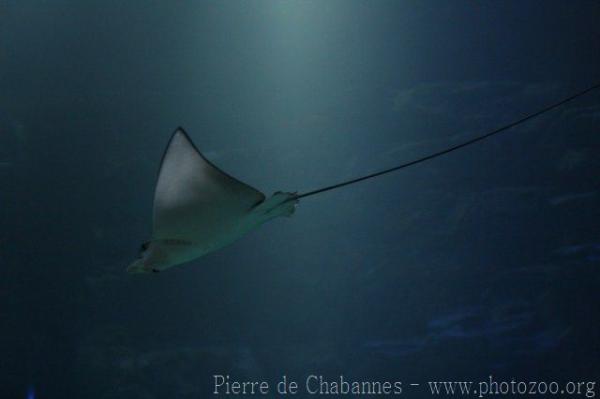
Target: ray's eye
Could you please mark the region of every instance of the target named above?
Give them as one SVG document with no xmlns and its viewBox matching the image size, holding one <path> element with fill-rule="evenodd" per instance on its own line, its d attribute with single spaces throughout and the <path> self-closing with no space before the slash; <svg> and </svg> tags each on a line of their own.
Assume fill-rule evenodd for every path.
<svg viewBox="0 0 600 399">
<path fill-rule="evenodd" d="M 147 250 L 149 246 L 150 243 L 151 242 L 147 241 L 141 244 L 139 251 L 140 253 L 141 254 Z"/>
</svg>

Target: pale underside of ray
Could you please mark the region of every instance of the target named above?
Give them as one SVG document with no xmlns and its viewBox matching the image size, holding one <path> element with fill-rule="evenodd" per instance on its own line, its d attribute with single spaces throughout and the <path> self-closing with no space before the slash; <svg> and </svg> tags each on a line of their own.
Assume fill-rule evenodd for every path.
<svg viewBox="0 0 600 399">
<path fill-rule="evenodd" d="M 202 156 L 183 129 L 179 128 L 175 131 L 164 153 L 159 172 L 154 198 L 153 221 L 153 240 L 172 239 L 198 242 L 209 240 L 235 225 L 240 220 L 256 205 L 264 201 L 265 197 L 261 192 L 237 180 L 219 169 Z"/>
</svg>

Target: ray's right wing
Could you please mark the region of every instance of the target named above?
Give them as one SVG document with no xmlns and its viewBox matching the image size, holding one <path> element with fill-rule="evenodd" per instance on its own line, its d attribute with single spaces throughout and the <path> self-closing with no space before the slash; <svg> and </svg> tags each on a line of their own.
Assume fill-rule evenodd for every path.
<svg viewBox="0 0 600 399">
<path fill-rule="evenodd" d="M 257 204 L 264 201 L 265 197 L 261 192 L 230 176 L 215 166 L 202 155 L 182 128 L 178 128 L 172 136 L 163 156 L 154 195 L 153 224 L 153 239 L 188 239 L 193 240 L 213 234 L 223 224 L 242 217 Z"/>
</svg>

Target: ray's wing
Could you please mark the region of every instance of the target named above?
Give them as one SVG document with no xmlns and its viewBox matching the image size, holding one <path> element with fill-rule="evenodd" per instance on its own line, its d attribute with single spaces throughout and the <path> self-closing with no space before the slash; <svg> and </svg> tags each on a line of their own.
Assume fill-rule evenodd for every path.
<svg viewBox="0 0 600 399">
<path fill-rule="evenodd" d="M 223 172 L 205 158 L 194 145 L 189 137 L 182 128 L 178 128 L 172 136 L 163 156 L 154 195 L 153 224 L 153 239 L 173 239 L 202 240 L 219 230 L 220 226 L 229 223 L 245 215 L 251 208 L 266 199 L 262 193 Z"/>
</svg>

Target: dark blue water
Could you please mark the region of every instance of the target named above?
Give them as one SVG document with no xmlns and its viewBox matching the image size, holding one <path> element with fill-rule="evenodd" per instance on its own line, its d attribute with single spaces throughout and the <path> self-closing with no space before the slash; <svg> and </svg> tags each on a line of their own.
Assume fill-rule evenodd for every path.
<svg viewBox="0 0 600 399">
<path fill-rule="evenodd" d="M 303 200 L 292 218 L 272 221 L 230 247 L 159 275 L 131 276 L 124 271 L 151 232 L 152 194 L 160 156 L 173 129 L 183 125 L 207 158 L 229 173 L 268 194 L 278 190 L 302 192 L 400 164 L 500 126 L 585 87 L 600 79 L 600 7 L 598 2 L 454 2 L 338 1 L 316 2 L 80 2 L 5 1 L 0 8 L 0 398 L 202 398 L 235 396 L 213 395 L 215 373 L 243 381 L 269 381 L 273 390 L 283 374 L 301 383 L 297 397 L 312 397 L 302 384 L 310 374 L 356 381 L 401 381 L 405 398 L 430 397 L 427 381 L 503 380 L 600 382 L 600 205 L 600 93 L 595 93 L 493 139 L 401 172 Z"/>
</svg>

